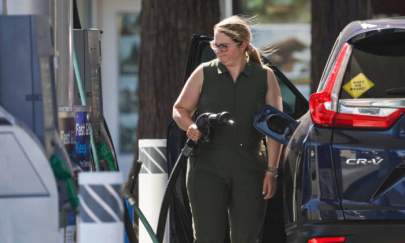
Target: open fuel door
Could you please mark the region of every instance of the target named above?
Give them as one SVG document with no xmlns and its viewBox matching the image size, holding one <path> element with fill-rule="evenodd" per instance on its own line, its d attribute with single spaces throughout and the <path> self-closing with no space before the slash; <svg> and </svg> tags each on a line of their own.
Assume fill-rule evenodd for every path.
<svg viewBox="0 0 405 243">
<path fill-rule="evenodd" d="M 256 129 L 264 135 L 272 138 L 282 144 L 287 144 L 296 128 L 298 124 L 297 120 L 308 111 L 308 102 L 304 96 L 299 91 L 278 68 L 272 65 L 269 60 L 265 59 L 265 63 L 273 70 L 277 78 L 280 88 L 283 101 L 283 111 L 280 111 L 269 105 L 262 108 L 256 115 L 253 123 Z"/>
<path fill-rule="evenodd" d="M 297 126 L 298 122 L 288 115 L 289 114 L 284 113 L 269 105 L 266 105 L 254 118 L 254 125 L 257 130 L 263 134 L 274 139 L 280 143 L 286 145 Z"/>
</svg>

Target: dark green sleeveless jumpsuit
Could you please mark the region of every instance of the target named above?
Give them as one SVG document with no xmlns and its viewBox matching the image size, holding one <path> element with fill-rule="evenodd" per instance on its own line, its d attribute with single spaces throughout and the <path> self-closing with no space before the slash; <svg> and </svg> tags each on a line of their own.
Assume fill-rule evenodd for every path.
<svg viewBox="0 0 405 243">
<path fill-rule="evenodd" d="M 253 121 L 254 113 L 260 109 L 265 103 L 265 97 L 267 89 L 267 72 L 259 65 L 251 62 L 247 63 L 244 70 L 234 82 L 226 67 L 216 59 L 203 64 L 204 80 L 197 109 L 198 113 L 212 112 L 216 113 L 224 111 L 230 112 L 236 123 L 233 127 L 222 127 L 215 129 L 214 137 L 209 143 L 201 145 L 190 159 L 188 171 L 187 186 L 193 217 L 195 243 L 223 243 L 225 238 L 227 221 L 229 219 L 232 243 L 252 243 L 259 242 L 258 238 L 264 219 L 266 203 L 262 194 L 263 181 L 266 165 L 265 159 L 259 151 L 261 136 L 253 127 Z"/>
</svg>

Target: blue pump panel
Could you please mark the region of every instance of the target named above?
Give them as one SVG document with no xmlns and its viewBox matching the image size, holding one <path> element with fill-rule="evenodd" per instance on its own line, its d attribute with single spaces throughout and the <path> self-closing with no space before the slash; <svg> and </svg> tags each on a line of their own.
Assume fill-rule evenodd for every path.
<svg viewBox="0 0 405 243">
<path fill-rule="evenodd" d="M 42 96 L 41 75 L 40 54 L 48 53 L 52 53 L 52 45 L 50 41 L 50 36 L 42 36 L 40 31 L 45 25 L 44 20 L 39 17 L 33 16 L 0 16 L 0 105 L 2 106 L 17 119 L 34 132 L 41 141 L 43 140 L 43 109 Z M 50 72 L 51 59 L 50 56 L 45 61 L 48 68 L 43 70 Z M 52 78 L 52 74 L 48 73 L 45 77 Z"/>
</svg>

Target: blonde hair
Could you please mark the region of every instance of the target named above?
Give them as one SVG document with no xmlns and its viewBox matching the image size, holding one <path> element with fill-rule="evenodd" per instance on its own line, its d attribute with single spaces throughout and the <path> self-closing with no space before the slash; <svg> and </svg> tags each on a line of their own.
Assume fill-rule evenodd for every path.
<svg viewBox="0 0 405 243">
<path fill-rule="evenodd" d="M 214 26 L 214 31 L 220 32 L 226 35 L 231 38 L 235 42 L 240 44 L 244 42 L 248 43 L 246 50 L 245 50 L 249 58 L 249 60 L 262 65 L 262 61 L 261 60 L 259 51 L 251 44 L 252 35 L 250 25 L 251 20 L 235 15 L 222 20 Z"/>
</svg>

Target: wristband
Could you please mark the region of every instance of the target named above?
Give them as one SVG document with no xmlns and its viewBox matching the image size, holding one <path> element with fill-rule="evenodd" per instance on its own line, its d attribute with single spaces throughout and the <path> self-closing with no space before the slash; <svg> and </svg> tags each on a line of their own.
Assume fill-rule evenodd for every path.
<svg viewBox="0 0 405 243">
<path fill-rule="evenodd" d="M 266 173 L 270 173 L 271 174 L 276 178 L 278 177 L 278 168 L 272 166 L 268 166 L 266 170 Z"/>
</svg>

